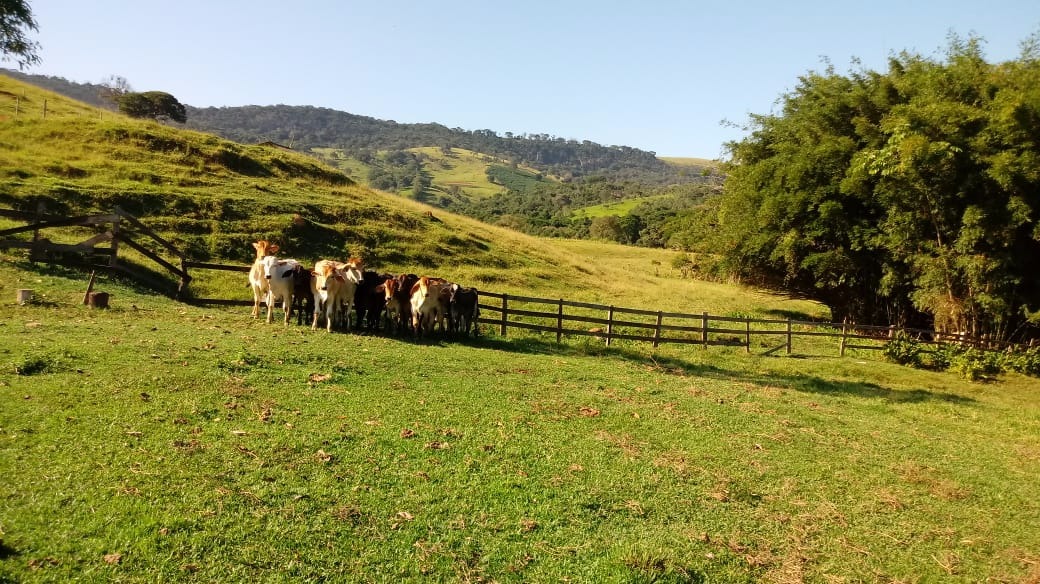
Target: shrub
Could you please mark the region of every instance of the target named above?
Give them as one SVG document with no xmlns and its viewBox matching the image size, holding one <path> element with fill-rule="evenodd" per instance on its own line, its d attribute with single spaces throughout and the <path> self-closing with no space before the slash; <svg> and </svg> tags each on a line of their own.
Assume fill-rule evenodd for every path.
<svg viewBox="0 0 1040 584">
<path fill-rule="evenodd" d="M 883 354 L 888 360 L 898 364 L 911 366 L 917 368 L 923 367 L 924 363 L 922 358 L 923 350 L 920 342 L 901 333 L 886 344 L 883 350 Z"/>
</svg>

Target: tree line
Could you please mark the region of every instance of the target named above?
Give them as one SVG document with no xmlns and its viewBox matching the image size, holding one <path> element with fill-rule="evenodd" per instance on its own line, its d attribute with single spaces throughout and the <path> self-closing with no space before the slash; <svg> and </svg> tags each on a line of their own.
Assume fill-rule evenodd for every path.
<svg viewBox="0 0 1040 584">
<path fill-rule="evenodd" d="M 891 57 L 884 72 L 862 69 L 839 75 L 832 67 L 802 75 L 795 89 L 783 96 L 778 113 L 751 116 L 748 137 L 728 145 L 731 158 L 723 194 L 690 220 L 690 230 L 705 235 L 688 239 L 687 248 L 713 254 L 713 272 L 819 301 L 831 308 L 834 321 L 919 325 L 1004 339 L 1035 335 L 1040 313 L 1040 90 L 1040 34 L 1022 43 L 1021 56 L 1010 62 L 988 63 L 982 54 L 981 39 L 952 37 L 942 58 L 930 58 L 906 52 Z"/>
<path fill-rule="evenodd" d="M 564 180 L 575 180 L 590 176 L 606 176 L 614 180 L 636 181 L 647 184 L 668 184 L 697 181 L 697 176 L 667 164 L 656 157 L 655 153 L 625 146 L 605 146 L 587 140 L 579 141 L 546 134 L 502 134 L 490 129 L 467 130 L 430 123 L 409 124 L 357 115 L 322 107 L 276 105 L 259 106 L 188 108 L 189 127 L 214 133 L 244 143 L 267 139 L 304 151 L 317 147 L 340 148 L 353 158 L 362 151 L 401 150 L 418 147 L 462 148 L 490 155 L 517 164 L 533 167 Z"/>
</svg>

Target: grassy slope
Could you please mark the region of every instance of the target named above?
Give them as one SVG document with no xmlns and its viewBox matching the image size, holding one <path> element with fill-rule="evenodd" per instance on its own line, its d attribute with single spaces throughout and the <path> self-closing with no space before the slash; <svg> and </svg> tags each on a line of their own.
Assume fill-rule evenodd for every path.
<svg viewBox="0 0 1040 584">
<path fill-rule="evenodd" d="M 718 160 L 714 160 L 702 158 L 690 157 L 658 157 L 663 161 L 675 166 L 684 167 L 695 167 L 702 168 L 706 167 L 711 168 L 717 167 L 719 163 Z"/>
<path fill-rule="evenodd" d="M 486 337 L 477 343 L 418 343 L 263 326 L 239 310 L 206 310 L 180 305 L 103 277 L 97 287 L 113 293 L 113 309 L 95 313 L 79 305 L 86 278 L 59 268 L 25 265 L 15 253 L 0 260 L 0 467 L 0 581 L 145 580 L 244 581 L 346 577 L 362 580 L 636 581 L 1037 580 L 1040 552 L 1038 383 L 1015 375 L 984 385 L 877 362 L 874 354 L 839 359 L 797 349 L 794 359 L 738 351 L 619 343 L 609 351 L 591 339 L 570 339 L 560 347 L 539 336 Z M 265 233 L 288 233 L 294 209 L 308 216 L 307 233 L 343 230 L 342 218 L 353 218 L 347 247 L 362 241 L 385 268 L 429 269 L 491 290 L 687 312 L 823 315 L 820 307 L 732 286 L 678 280 L 669 272 L 671 253 L 580 241 L 544 241 L 435 211 L 416 203 L 348 185 L 304 159 L 116 118 L 97 121 L 95 112 L 48 100 L 53 119 L 9 118 L 0 122 L 0 195 L 15 203 L 34 193 L 87 206 L 112 202 L 142 205 L 148 221 L 175 237 L 210 223 L 223 230 L 197 237 L 246 241 Z M 245 295 L 238 275 L 199 284 L 231 296 Z M 34 288 L 40 301 L 24 308 L 11 303 L 17 288 Z M 234 172 L 245 156 L 271 176 Z M 159 205 L 171 201 L 189 211 L 175 217 Z"/>
<path fill-rule="evenodd" d="M 426 159 L 423 164 L 423 171 L 430 174 L 432 190 L 447 193 L 454 187 L 459 189 L 462 196 L 469 198 L 481 198 L 505 192 L 504 186 L 491 183 L 488 179 L 486 172 L 489 165 L 495 163 L 504 165 L 509 163 L 500 160 L 496 161 L 489 156 L 461 148 L 453 148 L 450 157 L 437 147 L 411 148 L 409 151 L 423 155 Z M 314 149 L 315 153 L 362 184 L 364 184 L 369 167 L 357 160 L 347 156 L 340 150 L 332 148 Z M 537 173 L 535 169 L 527 169 L 532 172 Z"/>
<path fill-rule="evenodd" d="M 618 216 L 626 215 L 639 205 L 645 202 L 667 197 L 672 195 L 656 195 L 627 199 L 613 203 L 606 203 L 577 209 L 572 213 L 576 217 L 586 217 L 593 218 L 613 215 Z"/>
<path fill-rule="evenodd" d="M 453 186 L 458 187 L 470 198 L 482 198 L 504 192 L 506 188 L 491 183 L 487 180 L 486 171 L 489 164 L 487 157 L 475 152 L 454 147 L 450 156 L 444 154 L 440 148 L 428 147 L 411 149 L 411 151 L 421 153 L 427 158 L 423 168 L 432 175 L 432 187 L 446 190 Z"/>
</svg>

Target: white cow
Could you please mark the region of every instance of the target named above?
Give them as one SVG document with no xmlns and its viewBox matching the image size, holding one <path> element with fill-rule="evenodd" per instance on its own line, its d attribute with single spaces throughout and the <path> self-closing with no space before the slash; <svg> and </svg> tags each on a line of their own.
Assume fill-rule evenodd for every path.
<svg viewBox="0 0 1040 584">
<path fill-rule="evenodd" d="M 288 326 L 295 292 L 295 271 L 301 264 L 295 259 L 278 259 L 273 256 L 266 256 L 261 262 L 268 285 L 267 300 L 267 323 L 272 323 L 274 307 L 279 298 L 283 301 L 283 307 L 285 312 L 284 323 Z"/>
</svg>

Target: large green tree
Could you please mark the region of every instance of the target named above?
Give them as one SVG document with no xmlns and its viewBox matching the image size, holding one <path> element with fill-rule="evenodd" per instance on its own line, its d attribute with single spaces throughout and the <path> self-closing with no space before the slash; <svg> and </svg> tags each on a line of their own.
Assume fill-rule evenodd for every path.
<svg viewBox="0 0 1040 584">
<path fill-rule="evenodd" d="M 185 123 L 187 119 L 185 106 L 169 93 L 158 91 L 151 91 L 142 93 L 128 92 L 118 96 L 119 111 L 132 117 L 153 119 L 160 121 L 168 119 L 181 123 Z"/>
<path fill-rule="evenodd" d="M 1040 104 L 1040 44 L 1030 38 L 1016 61 L 990 65 L 982 56 L 980 38 L 953 38 L 942 61 L 904 52 L 891 58 L 886 72 L 863 70 L 840 76 L 832 68 L 803 75 L 795 89 L 782 97 L 780 113 L 751 116 L 749 137 L 729 145 L 731 158 L 723 198 L 710 208 L 714 236 L 704 240 L 705 248 L 720 254 L 723 270 L 751 282 L 821 301 L 830 307 L 834 318 L 866 323 L 933 324 L 940 329 L 1010 337 L 1040 305 Z"/>
<path fill-rule="evenodd" d="M 26 66 L 39 63 L 40 59 L 37 53 L 39 45 L 27 36 L 28 31 L 37 31 L 38 27 L 28 3 L 24 0 L 0 0 L 0 59 L 5 61 L 12 58 L 17 62 L 20 70 Z"/>
</svg>

